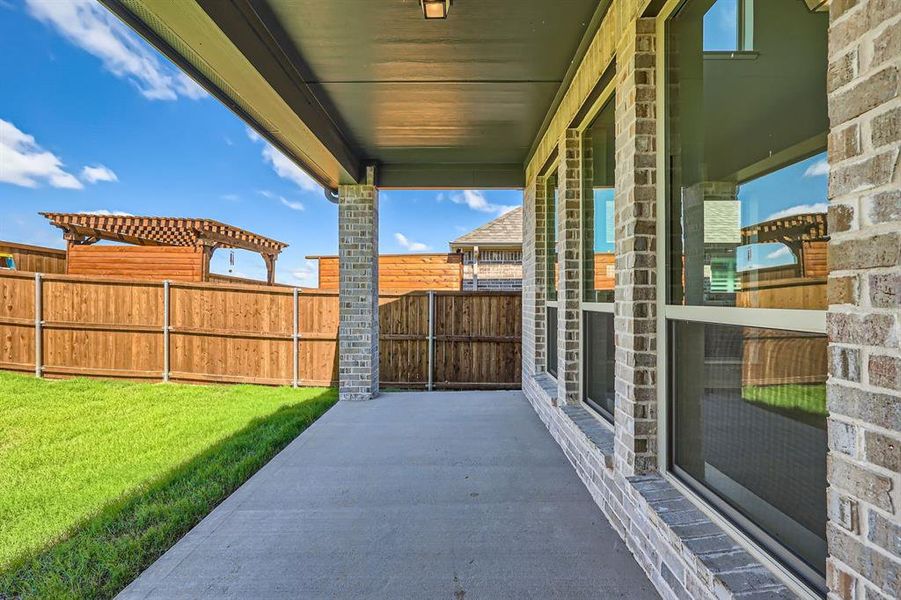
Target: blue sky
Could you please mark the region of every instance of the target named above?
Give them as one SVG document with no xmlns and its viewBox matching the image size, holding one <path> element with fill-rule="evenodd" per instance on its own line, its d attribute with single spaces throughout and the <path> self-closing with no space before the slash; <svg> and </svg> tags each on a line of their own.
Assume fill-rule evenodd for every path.
<svg viewBox="0 0 901 600">
<path fill-rule="evenodd" d="M 146 215 L 206 217 L 230 223 L 291 244 L 278 261 L 279 282 L 315 286 L 315 264 L 303 259 L 307 255 L 337 253 L 337 210 L 309 178 L 251 132 L 244 123 L 177 71 L 170 63 L 92 0 L 57 2 L 34 0 L 0 0 L 0 79 L 4 91 L 0 96 L 0 239 L 62 248 L 61 233 L 47 224 L 37 211 L 104 211 Z M 522 192 L 512 191 L 382 191 L 380 198 L 380 246 L 382 252 L 447 251 L 447 242 L 522 203 Z M 259 256 L 236 251 L 236 273 L 259 278 L 266 272 Z M 228 251 L 219 251 L 214 258 L 214 271 L 228 272 Z"/>
</svg>

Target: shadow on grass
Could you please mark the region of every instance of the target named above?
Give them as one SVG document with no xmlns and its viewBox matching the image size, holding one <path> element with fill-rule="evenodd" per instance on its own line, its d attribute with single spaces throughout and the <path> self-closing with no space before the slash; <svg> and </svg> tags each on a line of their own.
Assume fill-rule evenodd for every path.
<svg viewBox="0 0 901 600">
<path fill-rule="evenodd" d="M 208 514 L 214 508 L 335 403 L 337 394 L 332 390 L 295 405 L 286 406 L 267 416 L 255 419 L 245 427 L 154 482 L 110 504 L 97 514 L 72 529 L 65 540 L 18 560 L 0 576 L 0 600 L 42 598 L 112 598 Z"/>
</svg>

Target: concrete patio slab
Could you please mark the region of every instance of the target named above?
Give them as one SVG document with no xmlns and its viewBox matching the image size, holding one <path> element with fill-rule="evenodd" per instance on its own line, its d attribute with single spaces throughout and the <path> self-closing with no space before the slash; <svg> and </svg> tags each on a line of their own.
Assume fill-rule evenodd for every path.
<svg viewBox="0 0 901 600">
<path fill-rule="evenodd" d="M 464 393 L 393 393 L 365 403 L 339 403 L 265 466 L 118 596 L 122 599 L 155 598 L 446 598 L 457 600 L 484 598 L 658 598 L 656 591 L 600 511 L 551 437 L 520 392 L 468 392 Z"/>
</svg>

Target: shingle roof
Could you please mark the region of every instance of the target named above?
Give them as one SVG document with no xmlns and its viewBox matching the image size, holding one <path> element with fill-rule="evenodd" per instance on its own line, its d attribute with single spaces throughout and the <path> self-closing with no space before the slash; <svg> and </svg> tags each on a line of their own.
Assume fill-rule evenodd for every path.
<svg viewBox="0 0 901 600">
<path fill-rule="evenodd" d="M 522 245 L 522 206 L 513 209 L 491 221 L 450 242 L 450 246 L 493 245 Z"/>
</svg>

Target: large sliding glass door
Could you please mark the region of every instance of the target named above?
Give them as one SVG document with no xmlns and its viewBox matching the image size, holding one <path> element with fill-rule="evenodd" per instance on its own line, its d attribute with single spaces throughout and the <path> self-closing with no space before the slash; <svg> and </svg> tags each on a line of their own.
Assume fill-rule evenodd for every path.
<svg viewBox="0 0 901 600">
<path fill-rule="evenodd" d="M 669 429 L 669 466 L 674 474 L 813 588 L 823 589 L 826 555 L 826 382 L 827 172 L 826 49 L 828 14 L 809 10 L 808 3 L 779 0 L 687 0 L 671 14 L 666 26 L 666 254 L 666 317 Z"/>
</svg>

